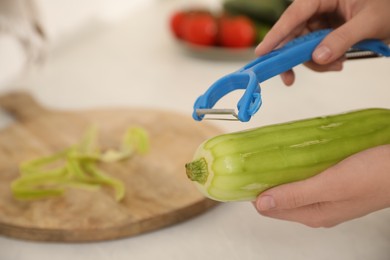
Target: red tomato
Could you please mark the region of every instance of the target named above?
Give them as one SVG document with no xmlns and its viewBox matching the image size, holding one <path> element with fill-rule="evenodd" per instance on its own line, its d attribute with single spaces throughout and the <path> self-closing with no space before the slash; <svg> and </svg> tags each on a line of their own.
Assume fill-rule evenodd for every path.
<svg viewBox="0 0 390 260">
<path fill-rule="evenodd" d="M 176 37 L 180 39 L 181 37 L 182 39 L 182 26 L 185 19 L 187 15 L 187 12 L 185 11 L 178 11 L 174 13 L 173 14 L 170 19 L 170 26 L 171 30 Z"/>
<path fill-rule="evenodd" d="M 244 16 L 222 16 L 220 22 L 219 43 L 224 47 L 237 48 L 241 48 L 253 46 L 255 42 L 256 38 L 256 30 L 254 25 L 252 21 L 248 18 Z"/>
<path fill-rule="evenodd" d="M 217 41 L 218 27 L 217 21 L 213 15 L 209 13 L 194 13 L 188 15 L 184 21 L 182 27 L 183 39 L 188 42 L 199 45 L 204 45 L 208 46 L 216 44 Z"/>
</svg>

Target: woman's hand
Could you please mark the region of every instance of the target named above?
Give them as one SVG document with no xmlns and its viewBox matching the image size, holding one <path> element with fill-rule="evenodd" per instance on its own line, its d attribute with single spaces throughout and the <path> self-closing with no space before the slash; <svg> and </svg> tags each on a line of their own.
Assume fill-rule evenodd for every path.
<svg viewBox="0 0 390 260">
<path fill-rule="evenodd" d="M 256 200 L 255 205 L 259 213 L 265 216 L 280 219 L 298 222 L 311 227 L 331 227 L 343 222 L 366 215 L 370 213 L 390 206 L 390 145 L 383 145 L 360 152 L 344 160 L 338 164 L 313 177 L 306 180 L 278 186 L 263 192 Z"/>
<path fill-rule="evenodd" d="M 256 55 L 260 56 L 269 52 L 296 37 L 318 29 L 329 28 L 336 28 L 319 45 L 313 53 L 313 61 L 305 64 L 310 68 L 316 71 L 338 71 L 342 69 L 343 59 L 343 54 L 354 44 L 364 39 L 373 38 L 384 40 L 390 40 L 390 0 L 295 0 L 286 10 L 256 49 Z M 295 78 L 294 74 L 291 70 L 280 75 L 287 86 L 293 84 Z"/>
</svg>

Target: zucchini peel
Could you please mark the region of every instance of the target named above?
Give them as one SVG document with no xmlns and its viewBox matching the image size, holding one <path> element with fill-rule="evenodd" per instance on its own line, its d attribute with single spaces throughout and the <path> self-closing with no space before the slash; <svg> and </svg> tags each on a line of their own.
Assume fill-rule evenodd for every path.
<svg viewBox="0 0 390 260">
<path fill-rule="evenodd" d="M 110 186 L 115 192 L 115 201 L 121 201 L 125 195 L 125 187 L 122 181 L 111 176 L 99 168 L 99 164 L 117 162 L 131 158 L 133 155 L 138 154 L 145 155 L 149 150 L 149 139 L 148 134 L 145 129 L 137 126 L 128 128 L 123 137 L 121 145 L 119 149 L 111 149 L 102 151 L 98 143 L 98 131 L 96 126 L 91 126 L 85 133 L 80 142 L 59 152 L 50 155 L 37 158 L 23 162 L 19 165 L 20 176 L 11 183 L 11 190 L 14 198 L 22 200 L 30 200 L 61 196 L 65 193 L 68 188 L 74 188 L 92 191 L 96 191 L 103 186 Z"/>
</svg>

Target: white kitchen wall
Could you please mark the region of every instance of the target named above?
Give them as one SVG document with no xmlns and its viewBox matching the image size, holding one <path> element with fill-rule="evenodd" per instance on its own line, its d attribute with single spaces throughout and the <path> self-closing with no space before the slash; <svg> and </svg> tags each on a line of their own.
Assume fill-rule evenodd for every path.
<svg viewBox="0 0 390 260">
<path fill-rule="evenodd" d="M 64 39 L 68 39 L 77 34 L 77 32 L 88 26 L 89 24 L 98 22 L 103 23 L 115 23 L 119 21 L 133 10 L 141 6 L 157 0 L 68 0 L 64 1 L 60 0 L 0 0 L 0 4 L 8 5 L 13 4 L 17 8 L 26 1 L 32 1 L 40 22 L 44 30 L 46 39 L 45 44 L 40 51 L 44 51 L 44 49 L 50 49 L 61 43 Z M 29 54 L 20 40 L 18 33 L 13 33 L 8 30 L 3 30 L 0 24 L 0 89 L 5 86 L 16 77 L 20 76 L 26 68 L 28 62 Z M 0 9 L 0 23 L 3 19 L 7 24 L 18 23 L 17 19 L 13 20 L 8 18 L 12 15 L 3 10 L 3 14 Z M 15 26 L 15 30 L 21 29 Z"/>
<path fill-rule="evenodd" d="M 70 0 L 64 1 L 54 0 L 35 0 L 39 6 L 41 19 L 45 26 L 46 31 L 49 37 L 53 41 L 61 40 L 61 37 L 76 31 L 87 24 L 96 20 L 109 23 L 117 22 L 131 11 L 141 6 L 149 3 L 154 0 Z"/>
</svg>

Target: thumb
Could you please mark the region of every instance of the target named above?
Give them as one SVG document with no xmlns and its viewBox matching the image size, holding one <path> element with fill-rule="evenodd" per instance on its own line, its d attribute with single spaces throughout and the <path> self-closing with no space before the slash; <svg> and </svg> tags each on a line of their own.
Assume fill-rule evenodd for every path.
<svg viewBox="0 0 390 260">
<path fill-rule="evenodd" d="M 312 57 L 313 61 L 321 65 L 328 64 L 337 60 L 342 57 L 349 48 L 356 43 L 366 38 L 370 34 L 365 29 L 369 26 L 365 26 L 361 18 L 357 16 L 336 29 L 330 33 L 324 39 L 315 50 Z"/>
<path fill-rule="evenodd" d="M 323 189 L 327 189 L 329 186 L 326 182 L 325 178 L 320 174 L 315 176 L 308 179 L 278 186 L 270 189 L 262 193 L 257 199 L 255 203 L 256 208 L 260 211 L 272 210 L 291 209 L 300 207 L 326 200 L 326 194 L 329 194 Z"/>
</svg>

